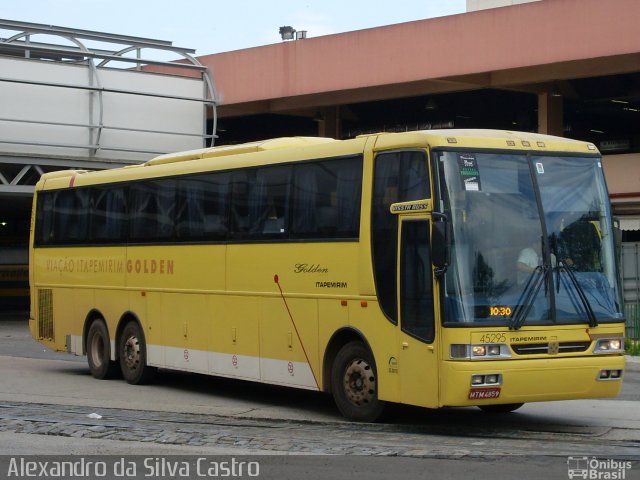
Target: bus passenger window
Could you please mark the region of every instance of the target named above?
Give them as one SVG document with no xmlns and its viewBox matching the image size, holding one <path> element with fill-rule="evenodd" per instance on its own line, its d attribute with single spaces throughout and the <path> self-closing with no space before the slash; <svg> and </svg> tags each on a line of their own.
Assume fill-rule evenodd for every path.
<svg viewBox="0 0 640 480">
<path fill-rule="evenodd" d="M 124 187 L 95 187 L 92 188 L 91 219 L 91 238 L 94 242 L 101 243 L 112 243 L 116 241 L 122 241 L 126 239 L 126 197 Z"/>
<path fill-rule="evenodd" d="M 292 237 L 297 238 L 358 238 L 362 173 L 362 163 L 359 157 L 342 159 L 313 162 L 296 166 L 293 183 L 293 200 Z"/>
<path fill-rule="evenodd" d="M 255 178 L 255 171 L 246 169 L 238 171 L 233 173 L 231 191 L 230 230 L 233 236 L 237 237 L 247 233 L 249 228 L 249 193 L 251 178 Z"/>
<path fill-rule="evenodd" d="M 89 190 L 86 188 L 82 189 L 73 189 L 60 191 L 55 194 L 54 207 L 54 215 L 52 239 L 52 243 L 59 244 L 74 244 L 83 243 L 87 241 L 89 221 L 88 209 L 89 205 Z"/>
<path fill-rule="evenodd" d="M 249 238 L 258 240 L 264 238 L 281 238 L 287 236 L 289 185 L 289 178 L 291 167 L 269 167 L 257 169 L 247 169 L 234 173 L 232 185 L 231 216 L 231 230 L 233 235 L 238 238 Z"/>
<path fill-rule="evenodd" d="M 282 167 L 272 167 L 257 169 L 255 181 L 251 186 L 249 196 L 249 208 L 250 224 L 249 231 L 252 237 L 260 237 L 265 234 L 268 238 L 285 236 L 287 234 L 289 187 L 289 178 L 292 168 L 288 166 Z"/>
<path fill-rule="evenodd" d="M 37 214 L 35 238 L 35 243 L 38 245 L 47 245 L 53 243 L 53 214 L 55 193 L 51 192 L 40 192 L 38 195 Z"/>
<path fill-rule="evenodd" d="M 131 187 L 131 200 L 130 239 L 135 240 L 144 240 L 148 241 L 167 240 L 172 239 L 174 229 L 175 191 L 175 180 L 161 180 L 136 183 Z"/>
<path fill-rule="evenodd" d="M 176 218 L 177 223 L 176 227 L 178 238 L 196 240 L 220 240 L 226 238 L 227 230 L 228 181 L 229 175 L 225 173 L 192 176 L 178 180 L 178 196 L 177 200 L 178 210 Z"/>
</svg>

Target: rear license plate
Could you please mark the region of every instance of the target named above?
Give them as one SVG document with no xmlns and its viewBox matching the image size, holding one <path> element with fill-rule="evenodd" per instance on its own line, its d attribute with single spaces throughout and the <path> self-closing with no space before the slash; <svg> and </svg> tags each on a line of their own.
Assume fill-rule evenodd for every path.
<svg viewBox="0 0 640 480">
<path fill-rule="evenodd" d="M 501 387 L 491 387 L 489 388 L 471 388 L 469 392 L 469 400 L 486 399 L 494 399 L 500 397 Z"/>
</svg>

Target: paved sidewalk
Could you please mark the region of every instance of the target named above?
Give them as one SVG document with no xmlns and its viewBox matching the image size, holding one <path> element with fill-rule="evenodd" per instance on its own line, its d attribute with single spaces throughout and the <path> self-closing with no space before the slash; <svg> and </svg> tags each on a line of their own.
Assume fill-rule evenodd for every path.
<svg viewBox="0 0 640 480">
<path fill-rule="evenodd" d="M 640 357 L 636 356 L 634 356 L 626 355 L 626 367 L 625 365 L 626 370 L 635 371 L 640 371 Z"/>
</svg>

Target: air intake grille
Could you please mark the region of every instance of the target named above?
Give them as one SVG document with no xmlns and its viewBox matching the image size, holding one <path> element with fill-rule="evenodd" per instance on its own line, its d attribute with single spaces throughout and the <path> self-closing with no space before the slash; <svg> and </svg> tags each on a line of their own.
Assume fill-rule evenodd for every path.
<svg viewBox="0 0 640 480">
<path fill-rule="evenodd" d="M 533 344 L 511 345 L 511 348 L 519 355 L 544 354 L 549 353 L 549 344 Z M 565 342 L 559 344 L 557 353 L 567 353 L 584 352 L 590 347 L 591 342 Z"/>
<path fill-rule="evenodd" d="M 52 289 L 38 289 L 38 336 L 45 339 L 54 340 L 53 302 Z"/>
</svg>

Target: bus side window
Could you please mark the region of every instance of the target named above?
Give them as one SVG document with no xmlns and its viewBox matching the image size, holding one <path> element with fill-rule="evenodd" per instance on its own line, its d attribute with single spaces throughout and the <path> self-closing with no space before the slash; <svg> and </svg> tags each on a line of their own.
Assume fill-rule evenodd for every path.
<svg viewBox="0 0 640 480">
<path fill-rule="evenodd" d="M 251 180 L 250 177 L 255 178 L 255 171 L 247 169 L 234 172 L 232 176 L 231 193 L 230 224 L 230 232 L 235 237 L 241 237 L 249 231 L 249 193 Z"/>
<path fill-rule="evenodd" d="M 402 314 L 401 323 L 402 330 L 409 334 L 429 343 L 433 342 L 435 333 L 431 254 L 429 250 L 430 241 L 429 236 L 429 222 L 424 220 L 405 221 L 403 225 L 401 256 L 401 310 Z"/>
<path fill-rule="evenodd" d="M 101 243 L 110 243 L 122 241 L 126 239 L 126 198 L 124 187 L 93 187 L 91 190 L 91 238 L 94 242 Z"/>
<path fill-rule="evenodd" d="M 293 187 L 292 237 L 297 238 L 357 238 L 359 233 L 362 171 L 362 160 L 358 157 L 304 163 L 295 167 Z"/>
<path fill-rule="evenodd" d="M 149 241 L 162 240 L 169 240 L 173 238 L 174 226 L 175 221 L 174 214 L 176 193 L 175 180 L 159 180 L 157 181 L 147 181 L 133 184 L 131 188 L 131 198 L 130 239 L 135 240 L 145 240 Z"/>
<path fill-rule="evenodd" d="M 227 234 L 228 174 L 221 173 L 219 174 L 209 174 L 192 176 L 178 180 L 178 196 L 177 200 L 178 210 L 176 217 L 176 233 L 179 238 L 184 239 L 201 240 L 205 239 L 220 240 L 225 239 Z"/>
<path fill-rule="evenodd" d="M 338 219 L 338 236 L 347 237 L 358 237 L 359 231 L 359 223 L 362 182 L 362 165 L 359 159 L 349 159 L 340 161 L 338 165 L 336 190 Z"/>
<path fill-rule="evenodd" d="M 268 238 L 283 237 L 288 231 L 289 189 L 290 182 L 289 178 L 292 167 L 288 166 L 259 168 L 256 172 L 255 181 L 250 185 L 249 198 L 249 233 L 254 238 L 261 238 L 264 234 Z"/>
<path fill-rule="evenodd" d="M 72 189 L 59 191 L 55 195 L 53 214 L 54 215 L 52 241 L 56 244 L 74 244 L 83 243 L 87 241 L 89 221 L 88 209 L 89 205 L 89 189 L 85 188 L 83 189 Z"/>
<path fill-rule="evenodd" d="M 296 237 L 315 236 L 319 233 L 319 217 L 326 218 L 331 216 L 331 205 L 325 206 L 321 200 L 321 195 L 326 192 L 330 192 L 329 186 L 325 185 L 323 190 L 320 184 L 323 172 L 321 170 L 319 165 L 314 163 L 300 165 L 295 168 L 293 181 L 292 222 L 292 232 Z M 329 220 L 324 222 L 326 224 L 332 222 Z"/>
<path fill-rule="evenodd" d="M 397 287 L 396 283 L 397 259 L 397 244 L 398 222 L 397 217 L 390 213 L 390 207 L 392 203 L 430 198 L 430 187 L 426 156 L 424 152 L 418 151 L 397 151 L 377 154 L 374 166 L 374 181 L 372 205 L 371 242 L 373 251 L 374 271 L 377 293 L 381 308 L 390 321 L 397 324 Z"/>
<path fill-rule="evenodd" d="M 40 192 L 38 195 L 37 216 L 36 225 L 36 233 L 35 240 L 37 245 L 47 245 L 53 243 L 53 216 L 55 193 L 51 192 Z"/>
</svg>

